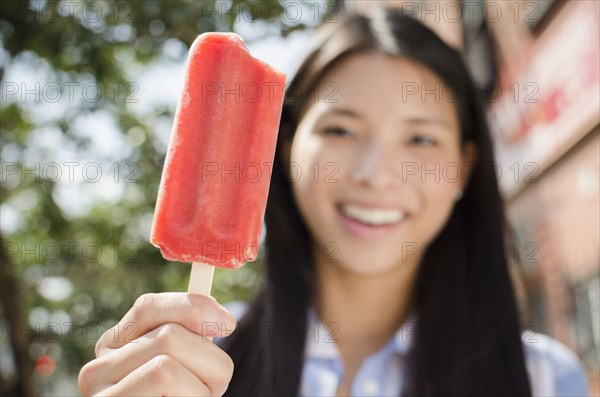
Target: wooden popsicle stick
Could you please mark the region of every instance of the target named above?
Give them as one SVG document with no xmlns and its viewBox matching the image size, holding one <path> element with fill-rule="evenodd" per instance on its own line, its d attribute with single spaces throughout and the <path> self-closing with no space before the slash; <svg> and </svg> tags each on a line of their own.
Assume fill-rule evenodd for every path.
<svg viewBox="0 0 600 397">
<path fill-rule="evenodd" d="M 199 294 L 201 295 L 210 296 L 214 270 L 214 266 L 199 262 L 193 262 L 192 267 L 188 290 L 189 293 Z"/>
<path fill-rule="evenodd" d="M 193 262 L 192 267 L 188 290 L 189 293 L 199 294 L 201 295 L 210 296 L 214 270 L 214 266 L 209 265 L 201 262 Z M 212 342 L 213 338 L 211 335 L 206 338 Z"/>
</svg>

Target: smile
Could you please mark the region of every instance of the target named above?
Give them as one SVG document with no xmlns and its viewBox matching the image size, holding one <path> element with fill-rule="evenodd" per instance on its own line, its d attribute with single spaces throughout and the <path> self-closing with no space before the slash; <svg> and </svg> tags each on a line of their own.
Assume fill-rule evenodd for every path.
<svg viewBox="0 0 600 397">
<path fill-rule="evenodd" d="M 340 209 L 343 214 L 354 220 L 373 226 L 392 225 L 400 222 L 405 218 L 405 214 L 403 211 L 396 209 L 388 209 L 368 208 L 355 205 L 340 205 Z"/>
<path fill-rule="evenodd" d="M 407 214 L 404 210 L 390 208 L 367 207 L 354 204 L 339 204 L 337 207 L 339 217 L 344 228 L 351 234 L 358 237 L 370 239 L 375 238 L 381 238 L 394 232 L 403 222 L 407 218 Z"/>
</svg>

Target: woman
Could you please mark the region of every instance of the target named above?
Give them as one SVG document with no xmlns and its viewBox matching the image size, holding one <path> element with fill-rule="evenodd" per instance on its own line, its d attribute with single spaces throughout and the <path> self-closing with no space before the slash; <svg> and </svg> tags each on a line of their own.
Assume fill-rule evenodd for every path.
<svg viewBox="0 0 600 397">
<path fill-rule="evenodd" d="M 336 23 L 325 23 L 314 36 L 314 46 L 287 89 L 266 214 L 267 276 L 263 287 L 240 320 L 234 333 L 220 342 L 223 351 L 204 336 L 228 336 L 236 323 L 228 312 L 209 298 L 184 294 L 143 295 L 115 328 L 105 334 L 97 344 L 97 359 L 85 366 L 79 377 L 84 395 L 198 395 L 219 394 L 236 395 L 529 395 L 588 394 L 580 363 L 571 352 L 550 338 L 520 332 L 517 308 L 507 266 L 504 240 L 505 218 L 494 170 L 492 146 L 484 115 L 460 56 L 423 25 L 393 9 L 376 16 L 346 15 Z M 218 329 L 201 326 L 210 321 L 224 325 Z"/>
</svg>

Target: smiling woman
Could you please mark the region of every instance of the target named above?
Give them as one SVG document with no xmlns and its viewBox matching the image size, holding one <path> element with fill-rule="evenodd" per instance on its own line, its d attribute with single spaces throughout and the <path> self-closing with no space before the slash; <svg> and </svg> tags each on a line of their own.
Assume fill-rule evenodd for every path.
<svg viewBox="0 0 600 397">
<path fill-rule="evenodd" d="M 324 23 L 314 36 L 313 46 L 287 90 L 266 215 L 268 271 L 265 285 L 239 322 L 236 331 L 221 343 L 236 365 L 227 395 L 416 395 L 563 395 L 588 393 L 580 362 L 566 348 L 550 338 L 521 334 L 515 298 L 508 271 L 504 240 L 507 232 L 502 200 L 494 176 L 494 158 L 491 140 L 482 107 L 460 56 L 420 23 L 397 10 L 388 9 L 373 17 L 348 14 L 335 23 Z M 326 180 L 322 171 L 330 166 L 336 173 Z M 320 324 L 328 331 L 323 335 L 313 329 Z M 285 330 L 291 327 L 297 331 L 292 339 Z M 266 324 L 276 327 L 257 334 Z"/>
</svg>

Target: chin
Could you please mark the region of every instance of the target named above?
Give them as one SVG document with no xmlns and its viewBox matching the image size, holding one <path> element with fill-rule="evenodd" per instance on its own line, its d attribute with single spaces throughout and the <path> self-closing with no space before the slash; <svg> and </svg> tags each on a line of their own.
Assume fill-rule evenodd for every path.
<svg viewBox="0 0 600 397">
<path fill-rule="evenodd" d="M 359 275 L 368 276 L 377 276 L 398 270 L 408 264 L 403 263 L 401 258 L 394 259 L 390 259 L 390 256 L 386 257 L 382 255 L 375 255 L 364 254 L 370 250 L 363 250 L 362 253 L 358 253 L 355 255 L 338 255 L 330 264 L 338 267 L 343 270 Z"/>
</svg>

